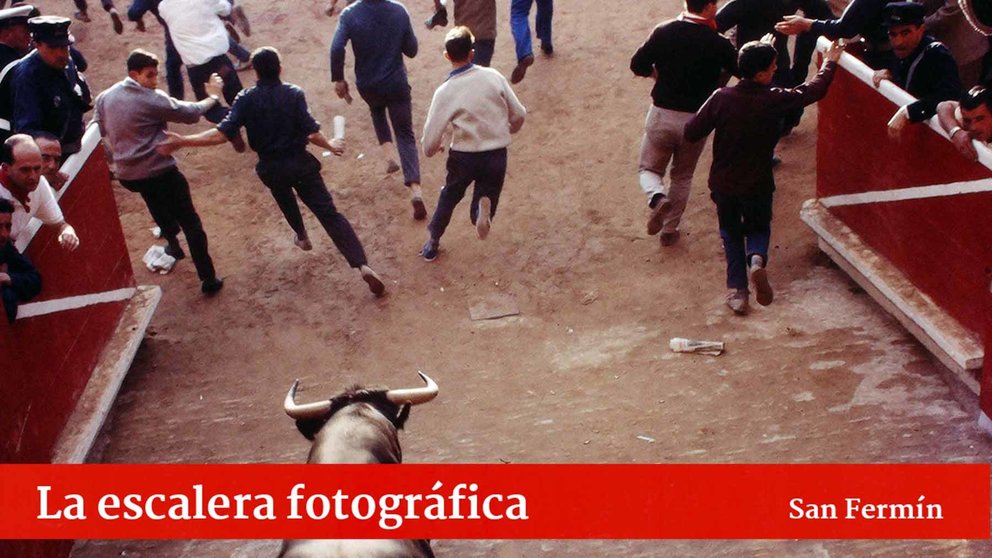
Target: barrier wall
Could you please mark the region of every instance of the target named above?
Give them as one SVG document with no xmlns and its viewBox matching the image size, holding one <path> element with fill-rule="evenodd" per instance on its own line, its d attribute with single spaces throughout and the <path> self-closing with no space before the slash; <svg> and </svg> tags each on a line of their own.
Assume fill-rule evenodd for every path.
<svg viewBox="0 0 992 558">
<path fill-rule="evenodd" d="M 884 81 L 878 90 L 871 84 L 871 69 L 846 53 L 827 97 L 819 105 L 816 200 L 806 203 L 801 216 L 820 236 L 821 246 L 845 269 L 976 392 L 983 381 L 987 384 L 989 374 L 981 374 L 985 347 L 989 340 L 990 278 L 992 271 L 992 228 L 985 225 L 992 212 L 992 152 L 979 145 L 980 160 L 972 163 L 959 154 L 933 117 L 930 122 L 907 126 L 898 140 L 887 137 L 887 122 L 897 109 L 915 99 L 891 83 Z M 991 385 L 981 386 L 984 415 L 992 415 Z"/>
<path fill-rule="evenodd" d="M 16 246 L 32 260 L 42 275 L 43 287 L 39 297 L 19 307 L 18 318 L 13 324 L 0 320 L 0 463 L 83 462 L 117 392 L 161 295 L 158 287 L 137 287 L 120 223 L 104 155 L 96 127 L 90 127 L 84 138 L 81 152 L 69 158 L 62 168 L 71 178 L 57 195 L 67 222 L 74 227 L 82 243 L 73 253 L 63 250 L 53 229 L 36 222 L 17 238 Z M 69 556 L 73 541 L 0 541 L 0 556 L 49 558 Z"/>
</svg>

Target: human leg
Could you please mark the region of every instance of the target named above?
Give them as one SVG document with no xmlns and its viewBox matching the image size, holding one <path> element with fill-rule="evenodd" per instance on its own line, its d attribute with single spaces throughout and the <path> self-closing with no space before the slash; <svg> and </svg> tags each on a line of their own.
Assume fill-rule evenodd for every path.
<svg viewBox="0 0 992 558">
<path fill-rule="evenodd" d="M 167 28 L 165 31 L 165 60 L 164 64 L 166 73 L 166 79 L 169 95 L 174 98 L 180 100 L 184 100 L 184 81 L 182 75 L 182 60 L 178 52 L 175 47 Z"/>
<path fill-rule="evenodd" d="M 251 52 L 238 42 L 232 37 L 229 37 L 229 48 L 228 52 L 236 58 L 241 64 L 249 63 L 251 58 Z"/>
<path fill-rule="evenodd" d="M 642 139 L 638 168 L 639 183 L 648 198 L 649 206 L 652 210 L 647 225 L 648 234 L 653 235 L 661 230 L 664 220 L 671 208 L 671 201 L 667 199 L 668 190 L 665 186 L 664 177 L 676 146 L 682 139 L 675 137 L 666 130 L 665 119 L 666 111 L 652 105 L 645 119 L 645 133 Z"/>
<path fill-rule="evenodd" d="M 125 189 L 140 194 L 154 222 L 160 229 L 162 238 L 166 240 L 173 249 L 179 247 L 177 238 L 180 228 L 178 222 L 163 198 L 162 191 L 153 180 L 146 179 L 142 180 L 134 180 L 118 179 Z"/>
<path fill-rule="evenodd" d="M 747 197 L 743 201 L 742 221 L 746 245 L 746 261 L 750 283 L 756 294 L 756 301 L 762 305 L 769 305 L 773 300 L 773 291 L 767 279 L 768 249 L 770 242 L 770 225 L 772 217 L 772 193 Z"/>
<path fill-rule="evenodd" d="M 450 222 L 454 209 L 464 196 L 467 189 L 473 179 L 471 164 L 471 154 L 455 151 L 450 151 L 446 164 L 447 170 L 446 182 L 439 194 L 438 202 L 431 220 L 428 226 L 428 231 L 433 242 L 439 242 Z"/>
<path fill-rule="evenodd" d="M 661 231 L 662 235 L 673 234 L 678 231 L 681 219 L 686 207 L 692 184 L 692 179 L 699 159 L 706 145 L 706 139 L 696 142 L 687 142 L 682 135 L 685 123 L 692 118 L 693 113 L 677 113 L 673 112 L 672 118 L 667 119 L 665 127 L 666 135 L 670 138 L 668 144 L 674 146 L 670 176 L 670 187 L 668 193 L 668 197 L 671 202 L 671 207 L 664 219 Z"/>
<path fill-rule="evenodd" d="M 211 258 L 208 251 L 208 239 L 192 201 L 188 182 L 182 173 L 174 168 L 161 177 L 161 186 L 170 209 L 182 229 L 188 245 L 191 257 L 196 268 L 199 279 L 203 282 L 208 282 L 216 279 L 216 272 Z"/>
<path fill-rule="evenodd" d="M 369 108 L 373 126 L 378 141 L 385 161 L 387 173 L 392 173 L 398 171 L 400 167 L 395 161 L 392 140 L 392 132 L 390 128 L 386 112 L 387 101 L 384 96 L 377 93 L 359 90 L 359 94 L 367 104 Z"/>
<path fill-rule="evenodd" d="M 485 239 L 488 235 L 491 226 L 491 222 L 495 215 L 504 182 L 507 164 L 507 150 L 505 148 L 496 150 L 474 154 L 476 159 L 475 168 L 475 186 L 473 190 L 473 199 L 470 208 L 470 218 L 476 225 L 478 235 L 480 239 Z"/>
<path fill-rule="evenodd" d="M 292 168 L 288 166 L 282 166 L 276 163 L 260 161 L 256 166 L 256 172 L 262 182 L 269 190 L 289 225 L 296 235 L 297 241 L 307 240 L 308 236 L 299 207 L 296 196 L 292 188 Z"/>
<path fill-rule="evenodd" d="M 476 64 L 481 66 L 488 67 L 491 65 L 491 61 L 494 54 L 495 43 L 495 39 L 488 39 L 486 40 L 476 40 L 474 47 L 475 53 L 473 61 Z"/>
<path fill-rule="evenodd" d="M 390 99 L 386 105 L 393 132 L 396 138 L 396 142 L 404 177 L 404 183 L 408 186 L 414 184 L 419 185 L 421 180 L 417 145 L 412 125 L 412 102 L 408 91 L 407 93 Z"/>
<path fill-rule="evenodd" d="M 529 15 L 532 4 L 534 0 L 511 0 L 511 8 L 510 21 L 511 31 L 515 41 L 516 55 L 518 63 L 526 57 L 533 55 L 531 32 L 529 24 Z"/>
<path fill-rule="evenodd" d="M 367 264 L 366 254 L 350 223 L 336 208 L 320 173 L 320 163 L 312 155 L 306 154 L 306 160 L 299 161 L 301 172 L 296 180 L 294 187 L 304 204 L 311 210 L 343 256 L 352 268 L 359 268 Z"/>
<path fill-rule="evenodd" d="M 745 236 L 743 222 L 743 208 L 739 196 L 711 192 L 711 198 L 716 205 L 720 235 L 724 245 L 727 268 L 727 277 L 726 286 L 730 289 L 747 289 L 746 259 L 745 252 Z"/>
<path fill-rule="evenodd" d="M 541 50 L 547 54 L 553 53 L 552 29 L 553 0 L 536 0 L 537 7 L 535 21 L 535 33 L 541 42 Z"/>
</svg>

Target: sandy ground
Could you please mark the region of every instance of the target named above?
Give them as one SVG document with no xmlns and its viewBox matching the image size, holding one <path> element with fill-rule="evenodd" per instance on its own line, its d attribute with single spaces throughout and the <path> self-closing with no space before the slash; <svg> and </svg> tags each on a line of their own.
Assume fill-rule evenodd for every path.
<svg viewBox="0 0 992 558">
<path fill-rule="evenodd" d="M 309 448 L 280 407 L 292 378 L 303 378 L 302 400 L 323 398 L 354 382 L 400 386 L 414 384 L 418 368 L 432 374 L 442 388 L 437 402 L 415 409 L 402 438 L 406 461 L 417 463 L 525 463 L 986 462 L 992 444 L 976 427 L 974 414 L 958 404 L 925 350 L 816 250 L 814 236 L 796 217 L 802 201 L 814 195 L 815 110 L 781 146 L 770 275 L 777 292 L 774 305 L 735 318 L 723 304 L 724 265 L 712 206 L 705 187 L 710 151 L 701 160 L 679 245 L 664 250 L 643 231 L 647 208 L 636 183 L 636 157 L 651 84 L 628 71 L 628 59 L 656 22 L 677 14 L 676 2 L 567 0 L 556 6 L 554 58 L 540 57 L 516 90 L 529 111 L 527 123 L 512 146 L 506 187 L 493 233 L 479 242 L 462 206 L 445 237 L 440 260 L 428 265 L 417 254 L 426 232 L 412 217 L 400 177 L 385 174 L 363 102 L 347 105 L 332 94 L 326 53 L 336 21 L 323 15 L 323 3 L 243 1 L 255 30 L 247 45 L 276 44 L 285 56 L 285 80 L 304 86 L 316 117 L 328 124 L 335 113 L 349 117 L 348 154 L 325 163 L 324 172 L 340 209 L 351 219 L 375 267 L 388 279 L 389 297 L 375 300 L 308 215 L 315 250 L 305 253 L 291 245 L 291 232 L 253 172 L 254 156 L 236 154 L 227 146 L 178 153 L 211 241 L 211 252 L 228 285 L 218 298 L 204 300 L 189 261 L 167 277 L 139 270 L 152 224 L 140 199 L 116 186 L 120 213 L 140 283 L 161 285 L 165 295 L 99 442 L 97 461 L 112 463 L 302 463 Z M 438 556 L 989 556 L 988 542 L 687 541 L 435 541 Z M 275 541 L 91 541 L 77 545 L 76 558 L 271 556 L 279 549 Z M 72 24 L 79 45 L 91 60 L 90 79 L 96 92 L 123 77 L 125 53 L 138 46 L 162 52 L 161 30 L 151 19 L 148 34 L 113 35 L 105 15 L 94 5 L 92 24 Z M 428 0 L 409 3 L 422 51 L 408 66 L 413 86 L 415 128 L 420 129 L 433 90 L 446 76 L 439 31 L 427 32 L 420 23 L 432 9 Z M 521 315 L 493 321 L 471 322 L 468 307 L 492 295 L 514 296 Z M 729 350 L 721 357 L 672 354 L 665 347 L 673 336 L 724 340 Z M 502 1 L 494 66 L 508 75 L 514 63 L 507 2 Z M 422 161 L 425 191 L 432 209 L 445 172 L 443 157 Z M 69 3 L 44 0 L 45 13 L 67 13 Z"/>
</svg>

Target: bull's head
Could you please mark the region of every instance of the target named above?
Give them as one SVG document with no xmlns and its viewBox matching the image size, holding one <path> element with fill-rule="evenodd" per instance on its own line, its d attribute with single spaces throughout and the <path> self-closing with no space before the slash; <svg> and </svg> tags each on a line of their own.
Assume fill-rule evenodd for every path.
<svg viewBox="0 0 992 558">
<path fill-rule="evenodd" d="M 377 389 L 355 386 L 328 400 L 297 405 L 295 398 L 300 381 L 296 380 L 287 394 L 284 404 L 285 413 L 296 420 L 297 429 L 308 439 L 312 441 L 316 434 L 336 412 L 354 403 L 365 403 L 371 406 L 384 416 L 398 429 L 402 429 L 409 414 L 410 406 L 428 402 L 438 395 L 439 389 L 436 383 L 422 372 L 417 372 L 425 383 L 425 387 L 402 389 Z"/>
</svg>

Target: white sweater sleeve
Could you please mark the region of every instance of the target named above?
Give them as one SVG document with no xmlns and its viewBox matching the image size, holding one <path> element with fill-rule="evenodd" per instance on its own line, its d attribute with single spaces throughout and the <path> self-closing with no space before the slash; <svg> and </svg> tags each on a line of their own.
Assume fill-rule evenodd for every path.
<svg viewBox="0 0 992 558">
<path fill-rule="evenodd" d="M 504 95 L 506 99 L 508 110 L 508 119 L 511 134 L 516 133 L 523 126 L 526 115 L 526 110 L 515 94 L 507 80 L 503 78 Z"/>
<path fill-rule="evenodd" d="M 444 132 L 448 124 L 448 117 L 442 112 L 446 112 L 443 100 L 443 93 L 444 85 L 434 92 L 431 104 L 428 111 L 421 140 L 424 151 L 426 157 L 431 157 L 440 150 Z"/>
</svg>

